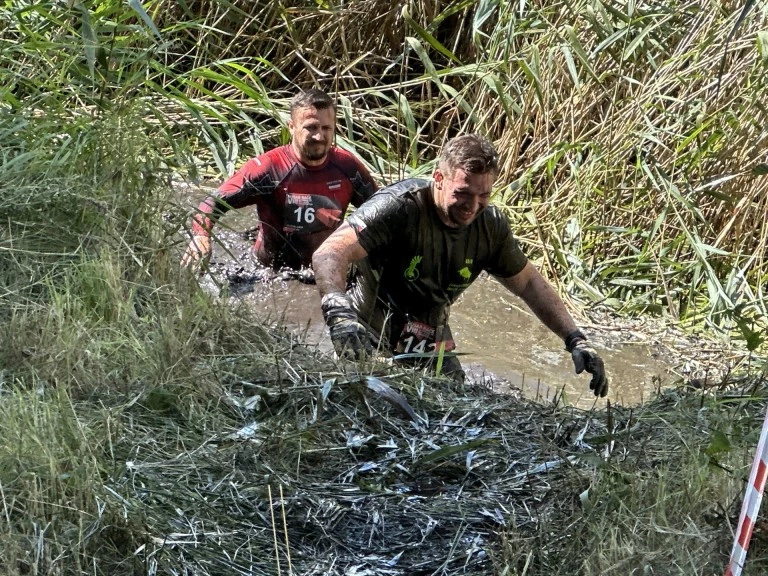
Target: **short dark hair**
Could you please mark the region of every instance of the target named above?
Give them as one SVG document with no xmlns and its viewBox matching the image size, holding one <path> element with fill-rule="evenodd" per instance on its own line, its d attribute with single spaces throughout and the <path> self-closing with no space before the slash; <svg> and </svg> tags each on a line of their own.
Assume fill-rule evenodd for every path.
<svg viewBox="0 0 768 576">
<path fill-rule="evenodd" d="M 291 117 L 298 108 L 315 108 L 319 110 L 331 108 L 335 110 L 335 101 L 326 93 L 320 89 L 312 88 L 298 93 L 293 97 L 290 106 Z"/>
<path fill-rule="evenodd" d="M 440 156 L 439 164 L 443 170 L 452 171 L 458 168 L 474 174 L 484 174 L 489 173 L 498 174 L 499 168 L 499 155 L 491 142 L 483 136 L 476 134 L 470 134 L 455 137 L 448 141 L 444 146 Z"/>
</svg>

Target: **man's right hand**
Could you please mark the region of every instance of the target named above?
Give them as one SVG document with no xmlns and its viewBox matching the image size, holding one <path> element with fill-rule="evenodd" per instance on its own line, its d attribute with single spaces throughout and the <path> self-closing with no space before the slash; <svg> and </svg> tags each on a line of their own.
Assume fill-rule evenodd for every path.
<svg viewBox="0 0 768 576">
<path fill-rule="evenodd" d="M 329 328 L 330 336 L 338 357 L 359 360 L 364 358 L 372 353 L 371 341 L 367 330 L 358 320 L 350 299 L 345 293 L 334 292 L 325 295 L 322 299 L 321 307 L 325 321 Z"/>
<path fill-rule="evenodd" d="M 339 319 L 329 328 L 330 336 L 336 352 L 339 357 L 356 360 L 361 360 L 372 353 L 372 347 L 368 333 L 364 326 L 357 321 L 346 319 Z"/>
<path fill-rule="evenodd" d="M 201 235 L 196 235 L 191 240 L 182 259 L 181 264 L 184 267 L 196 266 L 201 263 L 203 264 L 207 263 L 210 258 L 212 250 L 210 237 Z"/>
</svg>

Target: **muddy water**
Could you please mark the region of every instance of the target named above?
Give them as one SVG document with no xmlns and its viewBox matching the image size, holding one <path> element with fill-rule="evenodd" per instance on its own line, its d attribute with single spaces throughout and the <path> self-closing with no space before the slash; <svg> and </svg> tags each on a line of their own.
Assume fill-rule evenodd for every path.
<svg viewBox="0 0 768 576">
<path fill-rule="evenodd" d="M 567 404 L 588 408 L 596 402 L 589 389 L 589 375 L 575 375 L 570 357 L 563 349 L 562 341 L 541 324 L 522 301 L 507 291 L 493 277 L 478 278 L 452 309 L 451 328 L 464 366 L 472 380 L 494 386 L 495 390 L 512 392 L 519 388 L 524 396 L 545 401 L 560 395 Z M 287 327 L 324 352 L 333 352 L 323 321 L 316 287 L 292 278 L 280 278 L 270 272 L 263 275 L 249 251 L 250 242 L 242 232 L 255 224 L 253 213 L 246 209 L 226 215 L 217 229 L 221 243 L 215 246 L 209 274 L 201 280 L 206 289 L 246 302 L 257 310 L 266 322 Z M 603 356 L 611 381 L 610 400 L 626 405 L 638 404 L 654 396 L 660 388 L 668 386 L 679 380 L 672 359 L 663 352 L 667 349 L 660 344 L 632 343 L 622 336 L 622 330 L 614 328 L 606 330 L 587 330 L 593 343 Z M 201 197 L 197 194 L 189 203 L 195 206 Z M 598 406 L 604 405 L 605 399 L 596 401 Z"/>
<path fill-rule="evenodd" d="M 451 325 L 463 366 L 473 380 L 491 385 L 498 391 L 521 390 L 524 396 L 545 401 L 562 394 L 566 403 L 588 409 L 596 402 L 589 389 L 589 376 L 576 376 L 569 354 L 563 350 L 562 341 L 539 322 L 521 300 L 507 291 L 491 277 L 481 277 L 467 291 L 452 310 Z M 239 246 L 229 252 L 240 254 L 239 262 L 234 262 L 231 255 L 217 248 L 211 263 L 212 275 L 218 286 L 208 276 L 202 284 L 218 294 L 223 286 L 230 298 L 241 300 L 254 307 L 266 322 L 287 327 L 310 345 L 331 354 L 332 348 L 321 314 L 319 296 L 315 287 L 291 278 L 282 279 L 270 273 L 263 278 L 257 277 L 256 266 L 250 256 L 241 252 Z M 611 381 L 610 400 L 626 405 L 638 404 L 654 396 L 660 388 L 671 385 L 677 378 L 672 362 L 665 362 L 659 346 L 622 342 L 620 330 L 617 337 L 603 331 L 587 331 L 604 359 Z M 228 244 L 240 245 L 241 241 L 230 237 Z M 599 400 L 596 405 L 603 405 L 606 400 Z"/>
</svg>

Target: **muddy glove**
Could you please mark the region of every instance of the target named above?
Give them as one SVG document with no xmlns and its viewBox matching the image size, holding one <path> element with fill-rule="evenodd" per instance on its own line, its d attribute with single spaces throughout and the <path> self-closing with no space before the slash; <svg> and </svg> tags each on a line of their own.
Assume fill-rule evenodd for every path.
<svg viewBox="0 0 768 576">
<path fill-rule="evenodd" d="M 585 371 L 593 375 L 590 384 L 590 389 L 594 391 L 595 396 L 605 397 L 608 391 L 608 381 L 603 361 L 594 349 L 588 345 L 585 334 L 577 330 L 568 334 L 565 340 L 566 350 L 571 353 L 576 373 L 580 374 Z"/>
<path fill-rule="evenodd" d="M 372 353 L 372 347 L 369 335 L 365 327 L 358 322 L 357 315 L 352 307 L 350 298 L 344 293 L 328 293 L 322 298 L 321 307 L 325 321 L 329 328 L 330 336 L 336 352 L 340 358 L 354 359 L 359 360 Z"/>
</svg>

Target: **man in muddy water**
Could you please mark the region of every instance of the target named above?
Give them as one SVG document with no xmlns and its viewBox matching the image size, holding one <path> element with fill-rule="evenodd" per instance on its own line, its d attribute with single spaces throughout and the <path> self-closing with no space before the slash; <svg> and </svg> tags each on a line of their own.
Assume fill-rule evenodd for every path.
<svg viewBox="0 0 768 576">
<path fill-rule="evenodd" d="M 507 218 L 489 202 L 499 163 L 498 155 L 491 142 L 478 135 L 464 135 L 452 139 L 444 146 L 432 179 L 411 178 L 383 188 L 354 213 L 314 253 L 313 264 L 317 286 L 322 297 L 322 309 L 335 350 L 341 356 L 361 358 L 372 351 L 372 344 L 403 359 L 413 359 L 433 369 L 440 349 L 449 352 L 455 348 L 448 323 L 450 306 L 484 269 L 499 280 L 506 288 L 523 299 L 533 312 L 552 331 L 564 340 L 565 348 L 571 355 L 577 374 L 586 371 L 592 374 L 590 386 L 596 396 L 605 396 L 609 387 L 603 362 L 576 325 L 558 294 L 525 257 L 512 233 Z M 462 382 L 465 375 L 455 354 L 444 355 L 442 372 Z M 349 264 L 354 264 L 350 291 L 345 292 Z"/>
<path fill-rule="evenodd" d="M 230 209 L 255 205 L 258 216 L 258 230 L 253 249 L 259 262 L 276 270 L 285 268 L 300 270 L 309 266 L 313 252 L 342 222 L 349 203 L 358 206 L 375 192 L 377 186 L 365 166 L 353 155 L 334 146 L 336 111 L 334 101 L 322 90 L 310 89 L 299 93 L 292 99 L 288 125 L 292 142 L 251 159 L 220 187 L 218 191 L 201 202 L 192 221 L 192 238 L 182 260 L 184 266 L 208 260 L 211 254 L 211 231 L 217 219 Z"/>
</svg>

